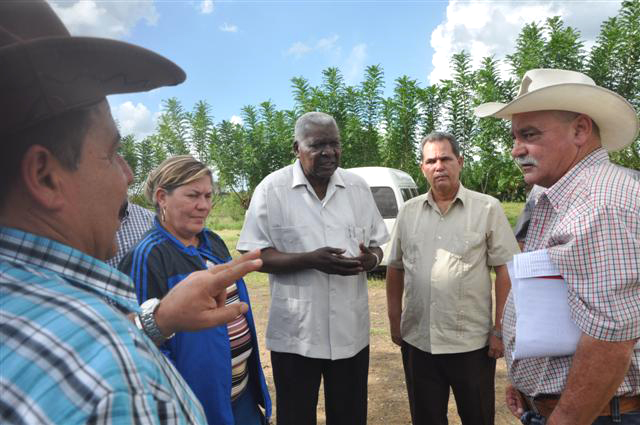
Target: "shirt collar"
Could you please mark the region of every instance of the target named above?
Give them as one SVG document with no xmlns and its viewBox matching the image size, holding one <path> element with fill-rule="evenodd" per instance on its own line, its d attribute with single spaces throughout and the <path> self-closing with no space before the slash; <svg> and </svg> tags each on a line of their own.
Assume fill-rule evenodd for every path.
<svg viewBox="0 0 640 425">
<path fill-rule="evenodd" d="M 458 190 L 455 197 L 450 206 L 448 211 L 455 205 L 458 200 L 464 207 L 468 197 L 468 190 L 463 186 L 460 181 Z M 434 198 L 433 197 L 432 190 L 430 188 L 424 201 L 424 206 L 428 206 L 439 212 L 440 211 Z"/>
<path fill-rule="evenodd" d="M 297 158 L 293 166 L 293 175 L 291 187 L 292 188 L 303 185 L 310 189 L 311 185 L 305 175 L 300 162 Z M 327 193 L 329 193 L 329 188 L 333 186 L 343 187 L 344 189 L 345 185 L 344 182 L 339 172 L 338 173 L 339 167 L 332 175 L 329 181 L 327 188 Z"/>
<path fill-rule="evenodd" d="M 138 312 L 139 308 L 133 288 L 133 284 L 129 277 L 107 264 L 72 247 L 44 237 L 12 228 L 0 226 L 0 258 L 13 264 L 22 264 L 29 267 L 44 269 L 56 274 L 73 285 L 103 297 L 111 304 L 115 304 L 119 309 L 128 312 Z"/>
<path fill-rule="evenodd" d="M 564 200 L 569 199 L 568 194 L 575 188 L 575 178 L 588 168 L 609 161 L 608 154 L 604 148 L 599 148 L 589 154 L 579 162 L 566 173 L 553 185 L 542 193 L 540 196 L 546 196 L 553 208 L 557 210 Z"/>
<path fill-rule="evenodd" d="M 157 216 L 154 219 L 154 223 L 157 230 L 161 233 L 172 243 L 181 251 L 189 255 L 194 256 L 198 256 L 199 254 L 198 247 L 204 244 L 206 248 L 211 248 L 206 237 L 205 232 L 209 230 L 207 228 L 203 228 L 203 230 L 196 235 L 199 241 L 199 246 L 194 246 L 192 245 L 186 246 L 170 232 L 165 228 L 161 224 Z"/>
</svg>

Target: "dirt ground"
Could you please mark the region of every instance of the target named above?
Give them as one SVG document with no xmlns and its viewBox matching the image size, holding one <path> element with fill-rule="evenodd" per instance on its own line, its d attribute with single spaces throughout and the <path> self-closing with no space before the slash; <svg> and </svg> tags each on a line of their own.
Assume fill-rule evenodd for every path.
<svg viewBox="0 0 640 425">
<path fill-rule="evenodd" d="M 401 359 L 399 348 L 391 342 L 386 311 L 386 300 L 384 282 L 379 279 L 370 279 L 369 301 L 371 318 L 370 364 L 368 387 L 369 400 L 368 405 L 368 425 L 404 425 L 411 424 Z M 246 280 L 249 290 L 259 339 L 262 362 L 275 408 L 275 396 L 269 354 L 265 348 L 264 333 L 266 328 L 269 302 L 269 290 L 266 275 L 253 272 Z M 515 424 L 519 422 L 508 411 L 504 403 L 504 390 L 506 382 L 506 367 L 503 359 L 499 359 L 496 374 L 496 425 Z M 455 402 L 451 394 L 449 405 L 449 424 L 461 424 L 460 420 L 456 412 Z M 325 424 L 324 403 L 321 389 L 318 410 L 318 424 Z M 274 411 L 274 420 L 277 413 Z"/>
</svg>

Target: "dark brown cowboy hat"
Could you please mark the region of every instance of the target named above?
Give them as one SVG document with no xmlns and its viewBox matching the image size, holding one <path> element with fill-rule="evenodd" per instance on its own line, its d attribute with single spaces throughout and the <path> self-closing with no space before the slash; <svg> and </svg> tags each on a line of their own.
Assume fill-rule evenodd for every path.
<svg viewBox="0 0 640 425">
<path fill-rule="evenodd" d="M 161 86 L 176 85 L 184 81 L 186 76 L 183 70 L 171 61 L 149 50 L 119 41 L 88 37 L 72 37 L 48 4 L 43 0 L 1 0 L 0 5 L 0 135 L 12 134 L 32 125 L 70 110 L 94 104 L 111 94 L 147 91 Z"/>
</svg>

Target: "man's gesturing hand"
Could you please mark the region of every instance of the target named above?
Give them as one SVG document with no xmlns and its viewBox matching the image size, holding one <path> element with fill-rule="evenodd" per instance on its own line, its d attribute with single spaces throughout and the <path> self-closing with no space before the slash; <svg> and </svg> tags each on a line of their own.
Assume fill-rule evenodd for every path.
<svg viewBox="0 0 640 425">
<path fill-rule="evenodd" d="M 248 306 L 244 303 L 235 303 L 229 306 L 225 306 L 226 298 L 226 288 L 248 273 L 257 270 L 261 267 L 260 252 L 256 250 L 249 252 L 230 262 L 216 266 L 207 270 L 196 271 L 177 284 L 161 301 L 155 313 L 155 320 L 163 335 L 167 336 L 179 331 L 193 331 L 205 329 L 227 323 L 248 310 Z"/>
<path fill-rule="evenodd" d="M 329 247 L 323 247 L 309 253 L 310 257 L 313 258 L 314 268 L 328 274 L 349 275 L 356 275 L 364 270 L 360 260 L 343 256 L 344 249 Z"/>
</svg>

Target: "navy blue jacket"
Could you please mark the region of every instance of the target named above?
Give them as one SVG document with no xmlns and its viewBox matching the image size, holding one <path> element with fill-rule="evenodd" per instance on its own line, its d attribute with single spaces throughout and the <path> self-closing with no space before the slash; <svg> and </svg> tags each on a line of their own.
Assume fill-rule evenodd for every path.
<svg viewBox="0 0 640 425">
<path fill-rule="evenodd" d="M 162 227 L 156 219 L 153 226 L 130 252 L 120 262 L 119 269 L 130 276 L 135 284 L 139 304 L 150 298 L 161 298 L 174 286 L 192 272 L 207 268 L 207 260 L 216 264 L 227 262 L 232 258 L 225 244 L 218 235 L 205 228 L 199 235 L 200 247 L 186 247 L 171 234 Z M 204 409 L 210 425 L 235 425 L 231 405 L 231 351 L 226 324 L 217 327 L 197 332 L 180 332 L 166 342 L 161 349 L 173 363 L 199 399 Z M 246 390 L 252 390 L 260 404 L 265 408 L 267 419 L 271 414 L 271 402 L 260 362 L 258 343 L 251 309 L 245 314 L 251 333 L 253 349 L 248 362 L 248 367 L 250 380 Z M 249 304 L 249 297 L 244 281 L 241 279 L 236 282 L 238 288 L 240 300 Z"/>
</svg>

